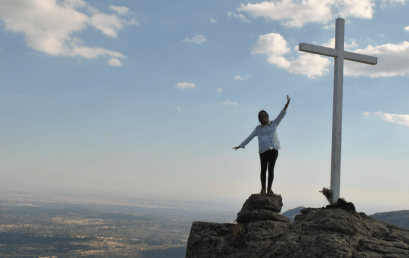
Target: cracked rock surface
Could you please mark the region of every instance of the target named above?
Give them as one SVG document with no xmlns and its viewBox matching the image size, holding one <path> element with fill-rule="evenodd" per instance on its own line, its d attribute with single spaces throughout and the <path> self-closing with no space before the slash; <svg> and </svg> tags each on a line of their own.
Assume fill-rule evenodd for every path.
<svg viewBox="0 0 409 258">
<path fill-rule="evenodd" d="M 301 210 L 301 214 L 296 216 L 293 224 L 288 218 L 279 213 L 283 205 L 281 196 L 270 194 L 253 194 L 247 199 L 237 217 L 237 224 L 229 223 L 216 223 L 196 221 L 192 224 L 186 251 L 186 258 L 199 258 L 203 257 L 216 258 L 223 257 L 236 258 L 301 257 L 305 258 L 312 257 L 329 257 L 333 258 L 342 257 L 358 258 L 383 257 L 409 258 L 409 230 L 384 222 L 375 219 L 362 212 L 358 213 L 342 209 L 308 208 Z"/>
</svg>

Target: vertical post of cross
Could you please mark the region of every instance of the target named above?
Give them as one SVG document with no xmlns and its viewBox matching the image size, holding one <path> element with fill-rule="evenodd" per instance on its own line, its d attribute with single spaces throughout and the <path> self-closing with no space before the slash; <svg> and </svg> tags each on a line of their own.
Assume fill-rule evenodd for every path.
<svg viewBox="0 0 409 258">
<path fill-rule="evenodd" d="M 345 20 L 340 18 L 336 19 L 335 40 L 335 47 L 337 54 L 334 60 L 334 78 L 333 101 L 332 133 L 332 140 L 331 163 L 331 181 L 332 199 L 332 203 L 335 203 L 340 196 L 340 182 L 341 160 L 341 145 L 342 123 L 342 108 L 343 86 L 343 74 L 344 52 L 344 30 Z"/>
</svg>

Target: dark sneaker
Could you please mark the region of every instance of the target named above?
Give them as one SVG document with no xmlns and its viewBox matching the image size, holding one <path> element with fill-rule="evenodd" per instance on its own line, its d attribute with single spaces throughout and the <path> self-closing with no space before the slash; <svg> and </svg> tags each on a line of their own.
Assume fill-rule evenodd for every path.
<svg viewBox="0 0 409 258">
<path fill-rule="evenodd" d="M 260 194 L 266 194 L 266 189 L 264 188 L 262 188 Z"/>
<path fill-rule="evenodd" d="M 270 187 L 268 190 L 268 194 L 271 194 L 275 196 L 280 196 L 282 195 L 276 194 L 274 193 Z"/>
</svg>

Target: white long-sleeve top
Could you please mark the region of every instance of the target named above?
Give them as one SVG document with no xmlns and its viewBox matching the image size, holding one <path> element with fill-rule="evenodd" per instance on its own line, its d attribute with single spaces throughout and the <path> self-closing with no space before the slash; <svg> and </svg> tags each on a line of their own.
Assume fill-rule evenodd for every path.
<svg viewBox="0 0 409 258">
<path fill-rule="evenodd" d="M 277 134 L 277 127 L 281 121 L 284 117 L 286 113 L 284 107 L 283 109 L 274 121 L 270 121 L 263 127 L 262 125 L 258 125 L 254 130 L 239 146 L 243 148 L 256 136 L 258 136 L 259 148 L 259 153 L 262 153 L 273 148 L 277 150 L 281 148 L 279 140 Z"/>
</svg>

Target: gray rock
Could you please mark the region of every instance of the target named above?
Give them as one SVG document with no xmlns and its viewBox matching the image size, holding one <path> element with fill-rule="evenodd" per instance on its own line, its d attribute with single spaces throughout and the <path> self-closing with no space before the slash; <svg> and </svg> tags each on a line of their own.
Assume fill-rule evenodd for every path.
<svg viewBox="0 0 409 258">
<path fill-rule="evenodd" d="M 267 194 L 252 194 L 245 202 L 242 207 L 241 211 L 250 211 L 254 209 L 261 209 L 270 210 L 277 213 L 281 212 L 281 211 L 283 204 L 281 195 Z"/>
<path fill-rule="evenodd" d="M 283 206 L 282 199 L 281 195 L 269 194 L 252 194 L 245 202 L 241 210 L 238 214 L 236 221 L 239 223 L 245 223 L 254 222 L 262 220 L 268 220 L 286 222 L 290 221 L 286 216 L 279 214 Z"/>
<path fill-rule="evenodd" d="M 291 221 L 286 216 L 273 212 L 269 210 L 261 209 L 254 209 L 256 210 L 248 211 L 240 211 L 238 214 L 238 218 L 235 220 L 239 223 L 244 223 L 253 222 L 261 220 L 267 220 L 278 221 L 287 222 Z"/>
<path fill-rule="evenodd" d="M 298 257 L 302 258 L 328 257 L 332 258 L 343 257 L 359 258 L 380 257 L 409 257 L 409 230 L 395 225 L 380 221 L 369 216 L 362 212 L 359 213 L 338 208 L 307 208 L 300 210 L 301 214 L 296 216 L 293 224 L 288 218 L 278 213 L 283 206 L 281 196 L 254 194 L 247 199 L 237 217 L 237 224 L 229 223 L 214 223 L 197 221 L 193 222 L 188 241 L 186 253 L 186 258 L 199 258 L 203 257 L 216 258 L 222 257 L 239 258 Z"/>
</svg>

